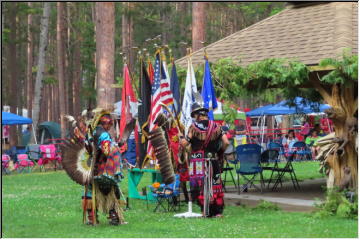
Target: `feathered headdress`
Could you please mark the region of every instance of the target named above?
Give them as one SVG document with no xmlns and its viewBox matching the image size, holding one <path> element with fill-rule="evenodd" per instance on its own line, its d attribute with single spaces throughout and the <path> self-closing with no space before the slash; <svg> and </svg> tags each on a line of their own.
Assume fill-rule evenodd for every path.
<svg viewBox="0 0 360 240">
<path fill-rule="evenodd" d="M 110 115 L 113 110 L 111 109 L 110 109 L 97 108 L 92 111 L 92 112 L 96 114 L 95 115 L 91 124 L 91 126 L 92 130 L 96 128 L 96 127 L 99 123 L 101 118 L 105 115 Z"/>
</svg>

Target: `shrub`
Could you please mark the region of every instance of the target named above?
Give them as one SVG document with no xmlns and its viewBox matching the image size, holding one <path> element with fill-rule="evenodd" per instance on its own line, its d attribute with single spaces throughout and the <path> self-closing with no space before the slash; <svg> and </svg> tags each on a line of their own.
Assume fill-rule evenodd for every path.
<svg viewBox="0 0 360 240">
<path fill-rule="evenodd" d="M 342 202 L 344 203 L 340 203 L 337 209 L 336 214 L 336 215 L 340 217 L 349 218 L 351 217 L 351 213 L 352 209 L 351 208 L 351 204 L 348 202 Z"/>
<path fill-rule="evenodd" d="M 357 196 L 353 197 L 353 202 L 349 201 L 346 196 L 349 195 L 347 192 L 343 192 L 337 191 L 339 190 L 335 188 L 333 189 L 329 189 L 326 194 L 326 201 L 323 203 L 317 204 L 314 206 L 318 209 L 314 216 L 317 217 L 337 216 L 340 217 L 353 219 L 357 219 L 358 215 L 358 209 Z"/>
</svg>

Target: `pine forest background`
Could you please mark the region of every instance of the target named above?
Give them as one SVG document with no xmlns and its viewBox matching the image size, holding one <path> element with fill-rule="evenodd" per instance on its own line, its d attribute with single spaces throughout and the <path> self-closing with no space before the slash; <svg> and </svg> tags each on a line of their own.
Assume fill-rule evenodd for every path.
<svg viewBox="0 0 360 240">
<path fill-rule="evenodd" d="M 114 59 L 109 59 L 110 65 L 104 85 L 109 88 L 114 83 L 122 83 L 122 69 L 125 58 L 128 63 L 133 77 L 134 86 L 137 87 L 139 66 L 139 56 L 152 59 L 157 45 L 168 45 L 167 57 L 169 66 L 170 57 L 177 59 L 186 55 L 188 47 L 192 47 L 193 51 L 199 49 L 281 11 L 286 6 L 285 2 L 143 2 L 119 2 L 111 3 L 77 2 L 48 3 L 36 2 L 2 2 L 2 107 L 9 104 L 11 112 L 21 114 L 23 108 L 28 109 L 28 117 L 32 118 L 34 97 L 39 103 L 38 122 L 47 121 L 60 122 L 60 113 L 78 115 L 84 108 L 91 109 L 97 106 L 97 90 L 101 84 L 99 80 L 101 74 L 96 62 L 102 51 L 114 51 Z M 41 46 L 41 27 L 48 22 L 48 33 L 44 38 L 43 46 Z M 121 101 L 121 89 L 113 88 L 113 102 Z M 184 70 L 179 69 L 179 79 L 182 89 L 185 84 Z M 44 65 L 43 75 L 38 73 L 42 53 Z M 37 77 L 41 80 L 42 85 L 37 93 L 35 89 Z M 16 139 L 11 139 L 11 144 L 15 144 Z M 245 107 L 253 107 L 245 102 Z M 192 39 L 202 39 L 205 41 L 196 41 Z M 45 17 L 47 9 L 50 15 Z M 36 99 L 36 93 L 41 96 Z"/>
</svg>

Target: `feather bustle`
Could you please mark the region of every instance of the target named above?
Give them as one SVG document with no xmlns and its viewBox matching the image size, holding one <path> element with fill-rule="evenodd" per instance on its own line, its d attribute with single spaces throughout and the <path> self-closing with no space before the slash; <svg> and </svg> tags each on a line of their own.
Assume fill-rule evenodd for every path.
<svg viewBox="0 0 360 240">
<path fill-rule="evenodd" d="M 72 180 L 81 185 L 87 185 L 90 181 L 90 170 L 86 170 L 85 168 L 80 168 L 78 162 L 80 162 L 82 157 L 80 153 L 82 153 L 83 152 L 85 148 L 84 144 L 77 142 L 79 143 L 73 143 L 69 141 L 65 141 L 65 142 L 62 146 L 62 153 L 63 151 L 62 159 L 62 163 L 63 167 L 66 172 L 70 177 Z"/>
</svg>

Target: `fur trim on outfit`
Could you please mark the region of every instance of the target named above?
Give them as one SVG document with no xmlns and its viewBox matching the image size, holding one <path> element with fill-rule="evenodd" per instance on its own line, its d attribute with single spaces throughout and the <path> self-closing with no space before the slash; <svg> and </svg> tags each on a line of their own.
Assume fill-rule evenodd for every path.
<svg viewBox="0 0 360 240">
<path fill-rule="evenodd" d="M 194 124 L 190 126 L 189 131 L 190 132 L 192 133 L 192 136 L 202 141 L 205 141 L 207 134 L 207 132 L 199 129 L 198 129 Z M 221 129 L 219 125 L 218 124 L 214 130 L 213 129 L 213 134 L 210 135 L 210 141 L 213 141 L 217 139 L 221 133 Z"/>
<path fill-rule="evenodd" d="M 111 191 L 106 195 L 103 194 L 100 190 L 98 184 L 95 183 L 96 199 L 96 205 L 98 210 L 106 214 L 108 214 L 110 210 L 114 209 L 115 211 L 118 215 L 121 223 L 125 222 L 124 219 L 123 214 L 123 210 L 121 205 L 119 199 L 116 198 L 114 186 L 111 187 Z"/>
</svg>

